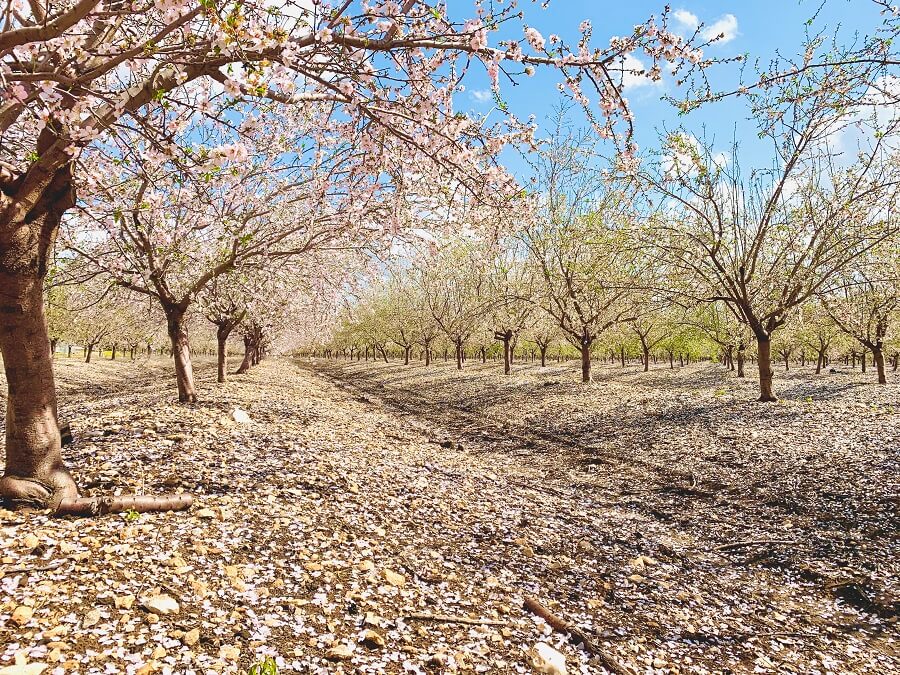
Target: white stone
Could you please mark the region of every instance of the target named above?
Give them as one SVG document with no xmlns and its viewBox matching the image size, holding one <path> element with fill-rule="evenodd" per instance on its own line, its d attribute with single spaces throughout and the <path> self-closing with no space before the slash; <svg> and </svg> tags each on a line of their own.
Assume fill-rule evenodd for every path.
<svg viewBox="0 0 900 675">
<path fill-rule="evenodd" d="M 548 675 L 567 675 L 566 659 L 564 655 L 546 643 L 537 643 L 530 651 L 530 655 L 533 667 L 539 672 Z"/>
<path fill-rule="evenodd" d="M 178 614 L 180 609 L 179 605 L 175 599 L 168 595 L 164 594 L 152 596 L 142 598 L 141 605 L 148 611 L 158 615 L 171 615 Z"/>
</svg>

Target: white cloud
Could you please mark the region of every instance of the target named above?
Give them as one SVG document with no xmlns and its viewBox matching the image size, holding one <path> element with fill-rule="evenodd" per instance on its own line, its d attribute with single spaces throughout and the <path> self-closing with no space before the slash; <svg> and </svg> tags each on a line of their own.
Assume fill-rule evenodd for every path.
<svg viewBox="0 0 900 675">
<path fill-rule="evenodd" d="M 718 41 L 721 45 L 734 39 L 738 33 L 738 22 L 736 17 L 732 14 L 725 14 L 710 25 L 704 28 L 702 32 L 702 37 L 707 40 L 713 39 L 721 35 L 721 39 Z"/>
<path fill-rule="evenodd" d="M 693 31 L 698 27 L 699 23 L 698 16 L 684 9 L 677 9 L 672 14 L 673 18 L 685 29 Z"/>
<path fill-rule="evenodd" d="M 627 52 L 621 62 L 622 76 L 622 84 L 623 90 L 631 90 L 643 87 L 660 87 L 664 85 L 662 79 L 655 80 L 640 71 L 646 71 L 644 63 L 638 58 Z"/>
<path fill-rule="evenodd" d="M 723 15 L 710 24 L 703 27 L 700 34 L 701 39 L 708 40 L 722 36 L 718 43 L 724 44 L 734 39 L 738 34 L 738 21 L 735 15 L 729 13 Z M 672 12 L 672 17 L 682 32 L 687 33 L 693 33 L 700 25 L 700 20 L 697 15 L 685 9 L 679 9 Z"/>
<path fill-rule="evenodd" d="M 489 90 L 471 90 L 470 93 L 470 98 L 475 101 L 479 103 L 484 103 L 492 100 L 493 98 L 492 92 Z"/>
</svg>

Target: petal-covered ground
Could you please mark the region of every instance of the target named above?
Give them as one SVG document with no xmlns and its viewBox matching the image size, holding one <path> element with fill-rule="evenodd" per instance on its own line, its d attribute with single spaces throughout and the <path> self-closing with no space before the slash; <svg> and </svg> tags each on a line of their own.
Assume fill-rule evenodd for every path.
<svg viewBox="0 0 900 675">
<path fill-rule="evenodd" d="M 603 367 L 588 388 L 576 383 L 574 366 L 520 366 L 510 379 L 496 374 L 496 364 L 467 368 L 461 376 L 448 366 L 270 361 L 220 387 L 213 384 L 210 363 L 199 364 L 203 401 L 195 406 L 172 403 L 171 363 L 163 359 L 140 362 L 58 363 L 61 414 L 72 426 L 77 440 L 65 453 L 86 493 L 191 492 L 198 498 L 190 512 L 61 519 L 38 513 L 0 512 L 0 666 L 46 664 L 45 673 L 242 673 L 266 655 L 276 656 L 280 672 L 374 673 L 456 672 L 533 673 L 531 650 L 541 641 L 564 653 L 569 673 L 605 673 L 600 659 L 567 642 L 522 607 L 527 595 L 583 630 L 608 658 L 634 673 L 892 673 L 900 669 L 897 634 L 898 508 L 897 461 L 900 443 L 900 386 L 895 375 L 887 388 L 870 385 L 869 376 L 796 374 L 780 382 L 784 403 L 751 404 L 753 382 L 740 383 L 711 364 L 647 373 Z M 234 409 L 248 412 L 250 422 L 235 423 Z"/>
</svg>

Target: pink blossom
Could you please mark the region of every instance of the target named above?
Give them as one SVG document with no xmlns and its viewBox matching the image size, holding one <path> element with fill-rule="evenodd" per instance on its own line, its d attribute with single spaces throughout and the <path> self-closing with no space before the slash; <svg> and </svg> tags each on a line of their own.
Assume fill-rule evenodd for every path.
<svg viewBox="0 0 900 675">
<path fill-rule="evenodd" d="M 532 27 L 526 27 L 524 33 L 526 39 L 533 49 L 539 51 L 543 51 L 545 46 L 545 40 L 539 31 Z"/>
</svg>

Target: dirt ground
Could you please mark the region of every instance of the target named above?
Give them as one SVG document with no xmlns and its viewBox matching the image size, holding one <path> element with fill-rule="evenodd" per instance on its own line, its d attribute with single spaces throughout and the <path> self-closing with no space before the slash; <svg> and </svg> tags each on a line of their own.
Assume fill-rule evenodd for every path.
<svg viewBox="0 0 900 675">
<path fill-rule="evenodd" d="M 198 502 L 189 512 L 57 520 L 40 513 L 0 512 L 0 665 L 46 664 L 45 673 L 236 673 L 270 653 L 282 672 L 334 673 L 533 672 L 528 651 L 543 641 L 565 654 L 569 673 L 604 673 L 603 660 L 635 673 L 894 673 L 900 669 L 897 622 L 900 378 L 881 388 L 856 372 L 814 376 L 808 371 L 777 375 L 778 405 L 754 404 L 752 379 L 742 383 L 710 363 L 649 372 L 598 365 L 592 385 L 579 385 L 574 364 L 544 368 L 520 364 L 508 379 L 497 373 L 497 364 L 469 365 L 461 375 L 449 366 L 272 360 L 218 388 L 211 363 L 200 362 L 201 404 L 177 405 L 170 362 L 59 362 L 61 415 L 71 422 L 77 440 L 65 453 L 86 493 L 191 491 Z M 602 654 L 592 656 L 522 608 L 529 595 L 582 630 Z M 250 422 L 234 422 L 235 406 L 248 412 Z M 159 608 L 164 595 L 178 605 Z"/>
</svg>

